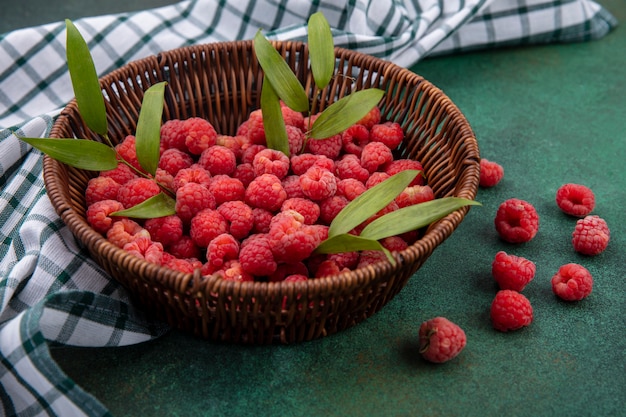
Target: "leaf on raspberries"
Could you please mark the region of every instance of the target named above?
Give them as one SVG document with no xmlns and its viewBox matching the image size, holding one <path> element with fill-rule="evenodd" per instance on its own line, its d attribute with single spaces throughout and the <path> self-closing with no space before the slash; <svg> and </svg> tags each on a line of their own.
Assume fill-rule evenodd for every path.
<svg viewBox="0 0 626 417">
<path fill-rule="evenodd" d="M 316 85 L 320 90 L 326 87 L 334 74 L 335 66 L 334 44 L 331 29 L 322 12 L 317 12 L 310 16 L 308 24 L 308 45 L 310 56 L 311 69 Z"/>
<path fill-rule="evenodd" d="M 385 248 L 376 240 L 350 234 L 344 233 L 329 238 L 324 241 L 315 249 L 314 253 L 321 254 L 326 254 L 350 252 L 366 250 L 379 250 L 384 252 L 387 258 L 392 265 L 395 265 L 395 260 L 389 251 Z"/>
<path fill-rule="evenodd" d="M 321 112 L 313 124 L 308 134 L 311 139 L 323 139 L 331 137 L 342 132 L 362 119 L 374 107 L 379 103 L 384 94 L 384 90 L 373 88 L 356 91 L 338 100 Z"/>
<path fill-rule="evenodd" d="M 143 98 L 136 131 L 136 150 L 137 158 L 142 168 L 148 173 L 154 176 L 157 170 L 160 154 L 160 131 L 164 99 L 164 90 L 167 82 L 163 81 L 153 85 L 147 89 Z"/>
<path fill-rule="evenodd" d="M 83 139 L 64 139 L 42 138 L 26 138 L 20 137 L 20 139 L 60 162 L 77 168 L 94 171 L 102 171 L 114 169 L 119 164 L 114 149 L 109 146 L 95 141 Z"/>
<path fill-rule="evenodd" d="M 400 209 L 386 214 L 373 221 L 364 228 L 360 235 L 362 237 L 377 240 L 411 231 L 428 225 L 440 219 L 446 215 L 462 207 L 469 205 L 481 205 L 481 203 L 467 199 L 455 197 L 445 197 L 405 207 Z"/>
<path fill-rule="evenodd" d="M 91 130 L 103 136 L 107 134 L 108 128 L 104 99 L 95 67 L 93 60 L 88 47 L 84 39 L 74 24 L 68 19 L 66 19 L 66 55 L 69 72 L 78 108 L 81 116 L 85 123 Z"/>
<path fill-rule="evenodd" d="M 331 223 L 328 231 L 329 237 L 347 233 L 378 212 L 385 207 L 399 195 L 413 180 L 418 175 L 419 171 L 415 170 L 404 170 L 394 175 L 366 191 L 352 201 L 338 213 Z"/>
<path fill-rule="evenodd" d="M 281 109 L 280 100 L 266 76 L 262 85 L 261 96 L 261 103 L 263 122 L 267 145 L 269 148 L 283 152 L 285 155 L 290 156 L 289 147 L 289 142 Z"/>
<path fill-rule="evenodd" d="M 111 213 L 111 216 L 120 216 L 141 219 L 146 219 L 163 217 L 175 214 L 175 200 L 166 194 L 162 192 L 140 203 L 127 209 Z"/>
<path fill-rule="evenodd" d="M 276 93 L 285 103 L 289 107 L 294 110 L 300 112 L 307 112 L 309 109 L 309 99 L 302 85 L 297 78 L 292 70 L 280 54 L 274 47 L 262 34 L 259 29 L 254 39 L 254 47 L 255 53 L 259 62 Z"/>
</svg>

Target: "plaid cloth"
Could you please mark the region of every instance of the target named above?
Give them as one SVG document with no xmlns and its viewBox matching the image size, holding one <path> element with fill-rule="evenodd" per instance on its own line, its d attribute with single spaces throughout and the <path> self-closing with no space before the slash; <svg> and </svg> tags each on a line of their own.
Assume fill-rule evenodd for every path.
<svg viewBox="0 0 626 417">
<path fill-rule="evenodd" d="M 66 68 L 64 22 L 13 31 L 0 36 L 0 127 L 0 219 L 0 383 L 1 415 L 19 415 L 102 416 L 110 414 L 99 401 L 81 389 L 56 366 L 49 353 L 49 344 L 84 346 L 119 346 L 141 342 L 160 336 L 167 328 L 146 318 L 133 306 L 124 290 L 98 267 L 78 244 L 54 211 L 43 187 L 41 154 L 17 139 L 13 132 L 34 138 L 49 134 L 54 117 L 73 96 Z M 98 72 L 104 74 L 132 60 L 162 51 L 192 44 L 251 38 L 260 27 L 273 39 L 305 39 L 307 16 L 321 10 L 332 25 L 336 45 L 354 49 L 393 61 L 408 68 L 427 55 L 438 55 L 482 48 L 535 43 L 585 41 L 602 37 L 616 25 L 615 19 L 601 6 L 589 0 L 485 0 L 445 1 L 431 0 L 323 1 L 293 0 L 287 1 L 265 0 L 230 2 L 215 0 L 195 0 L 146 11 L 81 19 L 75 22 L 90 46 Z"/>
</svg>

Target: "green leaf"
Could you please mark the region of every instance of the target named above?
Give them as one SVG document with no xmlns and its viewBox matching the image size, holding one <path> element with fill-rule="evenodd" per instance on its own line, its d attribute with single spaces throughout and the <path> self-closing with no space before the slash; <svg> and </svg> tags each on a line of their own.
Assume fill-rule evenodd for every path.
<svg viewBox="0 0 626 417">
<path fill-rule="evenodd" d="M 103 136 L 107 134 L 108 128 L 104 99 L 94 64 L 88 47 L 83 37 L 73 23 L 68 19 L 66 19 L 66 55 L 69 72 L 79 112 L 86 125 L 93 131 Z"/>
<path fill-rule="evenodd" d="M 318 254 L 327 254 L 349 252 L 367 250 L 380 250 L 384 252 L 389 262 L 395 265 L 395 260 L 389 251 L 385 248 L 376 240 L 345 233 L 330 237 L 324 241 L 313 251 Z"/>
<path fill-rule="evenodd" d="M 150 174 L 155 175 L 158 165 L 160 154 L 160 131 L 164 100 L 164 90 L 167 83 L 165 81 L 153 85 L 147 89 L 143 98 L 136 131 L 136 151 L 138 160 L 142 168 Z"/>
<path fill-rule="evenodd" d="M 310 16 L 308 24 L 308 44 L 310 55 L 311 69 L 316 85 L 320 90 L 326 87 L 330 81 L 334 73 L 335 67 L 335 59 L 333 39 L 331 29 L 327 21 L 322 12 L 317 12 Z"/>
<path fill-rule="evenodd" d="M 385 207 L 410 184 L 420 171 L 414 170 L 404 170 L 394 175 L 366 191 L 352 201 L 338 213 L 331 223 L 329 229 L 329 237 L 347 233 Z"/>
<path fill-rule="evenodd" d="M 280 100 L 266 76 L 262 85 L 261 98 L 261 104 L 263 120 L 263 126 L 265 131 L 266 141 L 269 148 L 283 152 L 285 155 L 290 156 L 288 136 L 286 130 L 281 108 Z"/>
<path fill-rule="evenodd" d="M 63 139 L 41 138 L 20 138 L 20 139 L 60 162 L 77 168 L 94 171 L 103 171 L 116 168 L 118 164 L 115 151 L 111 147 L 95 141 L 83 139 Z"/>
<path fill-rule="evenodd" d="M 307 112 L 309 109 L 309 99 L 303 87 L 292 70 L 280 54 L 262 34 L 259 29 L 254 39 L 254 49 L 259 62 L 276 93 L 285 103 L 289 107 L 294 110 L 300 112 Z"/>
<path fill-rule="evenodd" d="M 361 237 L 378 240 L 383 238 L 400 234 L 426 226 L 454 211 L 466 205 L 481 205 L 481 203 L 471 200 L 455 197 L 445 197 L 406 207 L 400 209 L 386 214 L 373 221 L 364 228 L 361 233 Z"/>
<path fill-rule="evenodd" d="M 378 104 L 384 95 L 384 91 L 376 88 L 371 88 L 354 92 L 346 96 L 335 102 L 323 111 L 315 121 L 309 133 L 310 138 L 315 139 L 323 139 L 328 138 L 345 130 L 363 118 L 372 108 Z"/>
<path fill-rule="evenodd" d="M 162 192 L 134 206 L 127 209 L 111 213 L 112 216 L 119 216 L 136 218 L 141 219 L 146 219 L 163 217 L 175 214 L 175 200 L 166 194 Z"/>
</svg>

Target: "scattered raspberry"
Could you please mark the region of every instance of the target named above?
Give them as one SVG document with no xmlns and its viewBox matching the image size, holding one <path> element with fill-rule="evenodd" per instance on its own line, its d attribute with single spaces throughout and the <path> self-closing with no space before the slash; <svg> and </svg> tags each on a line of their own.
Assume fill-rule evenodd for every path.
<svg viewBox="0 0 626 417">
<path fill-rule="evenodd" d="M 533 320 L 533 310 L 529 300 L 525 296 L 518 292 L 511 290 L 499 290 L 492 303 L 490 313 L 493 327 L 497 330 L 504 332 L 516 330 L 530 325 Z"/>
<path fill-rule="evenodd" d="M 110 214 L 117 211 L 123 210 L 124 206 L 119 202 L 110 198 L 109 200 L 101 200 L 89 205 L 86 213 L 86 217 L 88 222 L 94 230 L 105 235 L 115 222 L 121 218 L 110 217 Z"/>
<path fill-rule="evenodd" d="M 559 208 L 564 212 L 570 215 L 578 217 L 583 217 L 592 212 L 595 206 L 595 197 L 593 191 L 589 188 L 583 185 L 569 183 L 561 186 L 556 193 L 556 202 Z"/>
<path fill-rule="evenodd" d="M 215 145 L 208 148 L 202 152 L 198 161 L 198 164 L 207 170 L 212 176 L 219 175 L 230 175 L 235 171 L 237 164 L 236 156 L 232 150 L 223 146 Z"/>
<path fill-rule="evenodd" d="M 257 234 L 251 236 L 242 242 L 239 257 L 239 261 L 244 271 L 254 276 L 268 276 L 275 272 L 277 268 L 277 264 L 273 257 L 271 245 L 267 235 Z"/>
<path fill-rule="evenodd" d="M 363 147 L 361 155 L 361 165 L 371 173 L 375 172 L 382 166 L 392 161 L 394 159 L 390 149 L 384 144 L 380 142 L 371 142 Z"/>
<path fill-rule="evenodd" d="M 338 134 L 331 137 L 323 139 L 309 139 L 305 148 L 305 151 L 312 154 L 325 156 L 330 159 L 334 160 L 337 159 L 341 152 L 343 145 L 342 135 Z"/>
<path fill-rule="evenodd" d="M 191 237 L 187 235 L 183 235 L 180 240 L 174 243 L 169 245 L 168 249 L 169 253 L 178 258 L 185 259 L 199 259 L 201 254 L 201 250 L 200 249 L 191 238 Z"/>
<path fill-rule="evenodd" d="M 334 195 L 336 196 L 331 197 L 320 202 L 320 219 L 324 224 L 329 225 L 332 221 L 343 208 L 349 203 L 348 199 L 342 196 Z"/>
<path fill-rule="evenodd" d="M 499 183 L 502 179 L 504 175 L 504 170 L 502 166 L 495 162 L 490 161 L 486 159 L 482 158 L 480 162 L 480 174 L 479 185 L 486 188 L 488 187 L 492 187 Z"/>
<path fill-rule="evenodd" d="M 136 149 L 136 138 L 132 135 L 127 135 L 124 140 L 115 146 L 115 149 L 119 156 L 128 163 L 137 169 L 143 171 L 139 162 L 137 158 Z"/>
<path fill-rule="evenodd" d="M 187 148 L 185 142 L 187 133 L 184 127 L 184 121 L 179 119 L 171 119 L 162 124 L 160 131 L 162 145 L 167 149 L 174 148 L 186 152 Z"/>
<path fill-rule="evenodd" d="M 123 249 L 133 255 L 155 264 L 161 265 L 163 256 L 163 247 L 161 243 L 152 241 L 149 236 L 141 236 L 128 243 L 123 246 Z"/>
<path fill-rule="evenodd" d="M 436 317 L 422 323 L 419 330 L 420 347 L 419 351 L 423 358 L 434 363 L 444 363 L 456 357 L 464 348 L 467 340 L 466 335 L 462 328 L 456 324 L 443 317 Z"/>
<path fill-rule="evenodd" d="M 108 241 L 122 249 L 126 244 L 131 242 L 140 237 L 150 237 L 149 232 L 142 227 L 135 221 L 127 218 L 123 218 L 118 221 L 114 222 L 110 229 L 107 232 L 106 236 Z"/>
<path fill-rule="evenodd" d="M 351 154 L 347 154 L 335 163 L 337 176 L 340 179 L 354 178 L 360 181 L 365 184 L 365 183 L 371 175 L 368 170 L 361 166 L 360 160 L 358 156 Z"/>
<path fill-rule="evenodd" d="M 564 300 L 571 301 L 576 301 L 584 299 L 591 294 L 593 285 L 593 279 L 591 273 L 581 265 L 574 263 L 569 263 L 560 267 L 558 271 L 552 278 L 551 283 L 554 294 Z"/>
<path fill-rule="evenodd" d="M 336 193 L 337 185 L 337 180 L 334 174 L 330 171 L 324 168 L 315 165 L 310 168 L 302 175 L 300 177 L 300 185 L 305 196 L 315 201 L 320 201 L 330 197 Z"/>
<path fill-rule="evenodd" d="M 123 163 L 119 163 L 117 167 L 111 170 L 101 172 L 99 177 L 106 177 L 111 178 L 121 185 L 122 185 L 133 179 L 138 178 L 137 174 L 132 168 L 127 165 Z"/>
<path fill-rule="evenodd" d="M 308 199 L 295 197 L 296 198 L 290 198 L 286 200 L 281 207 L 281 211 L 293 210 L 297 212 L 303 216 L 304 220 L 304 224 L 312 225 L 316 222 L 319 217 L 320 213 L 320 208 L 318 204 Z"/>
<path fill-rule="evenodd" d="M 272 174 L 263 174 L 252 181 L 246 190 L 245 195 L 245 200 L 250 206 L 258 208 L 263 208 L 269 211 L 274 212 L 278 210 L 286 199 L 287 196 L 279 178 Z"/>
<path fill-rule="evenodd" d="M 205 186 L 207 189 L 210 185 L 211 181 L 211 175 L 207 170 L 197 164 L 185 169 L 181 169 L 174 177 L 173 187 L 175 191 L 184 185 L 188 183 L 196 183 Z"/>
<path fill-rule="evenodd" d="M 239 163 L 236 169 L 232 176 L 237 179 L 241 181 L 245 188 L 249 186 L 249 185 L 254 179 L 256 175 L 255 174 L 254 169 L 251 163 Z"/>
<path fill-rule="evenodd" d="M 193 117 L 188 119 L 184 120 L 183 128 L 186 133 L 185 144 L 188 151 L 192 154 L 197 155 L 201 155 L 203 151 L 216 144 L 217 134 L 211 123 L 204 119 L 199 117 Z"/>
<path fill-rule="evenodd" d="M 362 119 L 357 122 L 357 124 L 365 126 L 368 129 L 370 129 L 381 121 L 381 110 L 377 107 L 373 107 Z"/>
<path fill-rule="evenodd" d="M 602 253 L 607 247 L 610 240 L 610 231 L 605 220 L 596 215 L 590 215 L 577 221 L 572 237 L 572 241 L 575 251 L 585 255 L 593 256 Z"/>
<path fill-rule="evenodd" d="M 502 239 L 510 243 L 521 243 L 530 241 L 536 235 L 539 225 L 539 218 L 534 206 L 527 202 L 516 198 L 512 198 L 503 202 L 498 209 L 494 221 L 496 230 Z"/>
<path fill-rule="evenodd" d="M 397 159 L 387 164 L 385 168 L 385 172 L 391 176 L 403 171 L 408 170 L 416 170 L 420 172 L 408 186 L 420 185 L 424 185 L 423 167 L 421 163 L 415 160 L 407 159 Z"/>
<path fill-rule="evenodd" d="M 161 155 L 159 161 L 158 167 L 166 171 L 172 175 L 175 176 L 181 169 L 188 168 L 194 163 L 193 158 L 188 154 L 176 148 L 171 148 L 165 150 Z"/>
<path fill-rule="evenodd" d="M 395 200 L 399 207 L 400 208 L 406 207 L 428 201 L 434 200 L 435 196 L 431 187 L 427 185 L 422 186 L 418 185 L 410 186 L 406 188 L 397 196 Z"/>
<path fill-rule="evenodd" d="M 286 177 L 290 167 L 290 160 L 285 154 L 279 151 L 268 148 L 260 151 L 255 156 L 252 163 L 256 177 L 265 174 L 272 174 L 282 180 L 285 176 Z"/>
<path fill-rule="evenodd" d="M 165 246 L 172 244 L 180 240 L 183 234 L 183 221 L 176 215 L 171 215 L 163 217 L 147 219 L 144 223 L 144 227 L 150 234 L 152 240 L 161 243 Z"/>
<path fill-rule="evenodd" d="M 308 169 L 314 165 L 327 169 L 330 171 L 334 171 L 335 166 L 335 162 L 331 159 L 323 155 L 317 155 L 310 153 L 302 153 L 304 154 L 294 155 L 290 158 L 292 172 L 296 175 L 301 175 L 305 173 Z"/>
<path fill-rule="evenodd" d="M 305 140 L 305 136 L 301 129 L 297 127 L 289 125 L 285 125 L 285 129 L 287 133 L 289 150 L 290 155 L 294 155 L 299 153 L 303 150 Z"/>
<path fill-rule="evenodd" d="M 301 198 L 305 196 L 300 185 L 300 175 L 287 175 L 281 182 L 286 192 L 288 198 Z"/>
<path fill-rule="evenodd" d="M 228 232 L 237 239 L 241 240 L 248 236 L 254 227 L 254 217 L 252 208 L 242 201 L 226 201 L 217 208 L 218 211 L 228 223 Z"/>
<path fill-rule="evenodd" d="M 382 172 L 373 172 L 367 180 L 365 184 L 366 189 L 369 189 L 377 185 L 386 180 L 390 177 L 388 173 Z"/>
<path fill-rule="evenodd" d="M 132 180 L 120 186 L 117 195 L 117 200 L 126 208 L 130 208 L 162 192 L 160 188 L 155 181 L 145 178 L 140 177 Z"/>
<path fill-rule="evenodd" d="M 398 147 L 404 138 L 404 133 L 401 126 L 395 122 L 385 122 L 385 123 L 373 125 L 370 131 L 370 140 L 382 143 L 390 149 L 392 150 Z"/>
<path fill-rule="evenodd" d="M 259 208 L 252 208 L 253 216 L 253 233 L 261 233 L 265 234 L 269 232 L 269 228 L 271 221 L 273 217 L 273 213 L 265 209 Z"/>
<path fill-rule="evenodd" d="M 215 198 L 208 188 L 200 184 L 196 183 L 190 182 L 177 189 L 176 194 L 176 198 L 175 209 L 176 213 L 182 220 L 186 224 L 188 224 L 196 214 L 205 209 L 216 209 L 216 202 Z"/>
<path fill-rule="evenodd" d="M 510 255 L 503 251 L 498 251 L 492 263 L 492 275 L 501 289 L 506 289 L 521 292 L 528 283 L 534 278 L 536 267 L 534 263 L 526 258 Z"/>
<path fill-rule="evenodd" d="M 226 220 L 216 209 L 204 209 L 196 214 L 191 220 L 189 233 L 194 242 L 201 248 L 205 248 L 208 246 L 212 239 L 221 234 L 228 232 L 228 224 Z"/>
<path fill-rule="evenodd" d="M 98 201 L 107 200 L 115 200 L 120 187 L 120 184 L 110 177 L 99 176 L 89 180 L 85 192 L 86 205 L 89 206 Z"/>
<path fill-rule="evenodd" d="M 370 133 L 368 129 L 362 125 L 356 124 L 346 129 L 342 134 L 342 147 L 344 151 L 349 154 L 352 154 L 360 158 L 363 148 L 366 144 L 370 142 Z"/>
<path fill-rule="evenodd" d="M 213 267 L 221 267 L 227 261 L 237 259 L 239 254 L 239 243 L 237 239 L 228 233 L 224 233 L 217 236 L 210 241 L 207 250 L 207 260 Z"/>
<path fill-rule="evenodd" d="M 227 201 L 232 201 L 243 200 L 245 197 L 245 188 L 243 184 L 240 180 L 224 175 L 219 174 L 212 177 L 209 190 L 213 195 L 218 206 Z"/>
</svg>

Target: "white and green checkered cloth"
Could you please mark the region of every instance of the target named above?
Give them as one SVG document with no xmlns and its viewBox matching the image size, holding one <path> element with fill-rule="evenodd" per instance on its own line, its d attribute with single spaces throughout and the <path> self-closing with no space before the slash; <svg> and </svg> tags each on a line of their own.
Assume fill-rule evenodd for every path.
<svg viewBox="0 0 626 417">
<path fill-rule="evenodd" d="M 49 344 L 63 344 L 77 346 L 119 346 L 137 343 L 157 337 L 168 329 L 163 325 L 149 320 L 133 307 L 125 291 L 96 265 L 78 244 L 54 211 L 43 187 L 41 154 L 18 140 L 12 132 L 31 137 L 48 135 L 55 116 L 73 96 L 65 63 L 65 24 L 60 22 L 0 35 L 0 383 L 1 415 L 12 416 L 101 416 L 110 414 L 101 403 L 79 387 L 58 368 L 50 356 Z M 482 48 L 537 43 L 583 41 L 601 38 L 618 23 L 604 8 L 591 0 L 356 0 L 267 0 L 228 2 L 224 0 L 196 0 L 145 11 L 81 19 L 75 23 L 89 44 L 99 73 L 104 74 L 130 61 L 161 51 L 192 44 L 251 38 L 260 27 L 275 39 L 305 39 L 307 16 L 322 10 L 332 26 L 336 45 L 375 55 L 408 67 L 427 55 L 445 54 Z"/>
</svg>

